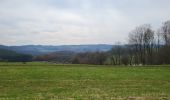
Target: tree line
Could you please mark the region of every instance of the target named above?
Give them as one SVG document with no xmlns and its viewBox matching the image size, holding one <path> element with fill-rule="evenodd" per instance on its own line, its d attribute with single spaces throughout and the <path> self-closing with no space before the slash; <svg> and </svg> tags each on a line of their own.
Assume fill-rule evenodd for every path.
<svg viewBox="0 0 170 100">
<path fill-rule="evenodd" d="M 89 64 L 96 64 L 103 65 L 101 64 L 122 65 L 151 65 L 166 64 L 170 64 L 170 21 L 167 21 L 162 24 L 162 25 L 157 31 L 153 30 L 150 24 L 147 24 L 141 25 L 137 27 L 129 33 L 128 39 L 128 43 L 126 45 L 122 45 L 119 43 L 110 50 L 111 51 L 105 52 L 94 52 L 80 53 L 76 55 L 72 58 L 72 63 Z"/>
</svg>

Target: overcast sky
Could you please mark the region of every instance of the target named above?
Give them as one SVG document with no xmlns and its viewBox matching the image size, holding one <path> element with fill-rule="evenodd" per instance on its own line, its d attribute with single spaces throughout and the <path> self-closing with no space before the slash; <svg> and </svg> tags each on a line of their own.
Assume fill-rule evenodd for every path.
<svg viewBox="0 0 170 100">
<path fill-rule="evenodd" d="M 128 33 L 132 30 L 137 26 L 142 24 L 146 24 L 150 23 L 154 29 L 160 27 L 163 21 L 170 20 L 170 0 L 0 0 L 0 44 L 9 45 L 28 45 L 32 44 L 53 45 L 86 44 L 114 44 L 119 41 L 123 43 L 127 42 Z"/>
</svg>

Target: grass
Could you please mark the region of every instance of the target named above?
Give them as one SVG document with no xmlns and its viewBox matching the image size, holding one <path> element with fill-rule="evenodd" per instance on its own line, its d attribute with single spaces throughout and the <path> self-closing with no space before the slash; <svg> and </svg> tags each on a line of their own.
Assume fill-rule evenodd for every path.
<svg viewBox="0 0 170 100">
<path fill-rule="evenodd" d="M 131 99 L 129 100 L 137 99 L 141 100 L 145 99 L 152 100 L 158 99 L 166 100 L 170 99 L 170 66 L 154 66 L 136 67 L 114 66 L 108 66 L 86 65 L 60 65 L 44 63 L 29 63 L 25 64 L 19 63 L 0 63 L 0 100 L 59 100 L 99 100 L 122 99 Z"/>
</svg>

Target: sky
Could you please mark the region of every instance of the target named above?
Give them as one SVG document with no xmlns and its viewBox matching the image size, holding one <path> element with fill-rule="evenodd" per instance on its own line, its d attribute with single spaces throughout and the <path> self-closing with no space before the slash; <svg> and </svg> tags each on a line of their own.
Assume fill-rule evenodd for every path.
<svg viewBox="0 0 170 100">
<path fill-rule="evenodd" d="M 58 45 L 68 45 L 91 44 L 115 44 L 119 42 L 122 43 L 126 43 L 128 39 L 128 33 L 132 30 L 137 26 L 144 24 L 151 24 L 154 30 L 158 29 L 164 21 L 170 20 L 170 0 L 0 0 L 0 44 L 5 45 Z"/>
</svg>

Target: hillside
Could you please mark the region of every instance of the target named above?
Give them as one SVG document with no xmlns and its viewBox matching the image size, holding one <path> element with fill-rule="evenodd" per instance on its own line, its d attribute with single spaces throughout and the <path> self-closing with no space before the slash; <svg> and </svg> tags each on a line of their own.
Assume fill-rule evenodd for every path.
<svg viewBox="0 0 170 100">
<path fill-rule="evenodd" d="M 31 61 L 32 60 L 32 56 L 30 55 L 17 53 L 14 51 L 4 49 L 0 49 L 0 60 L 3 61 Z"/>
</svg>

